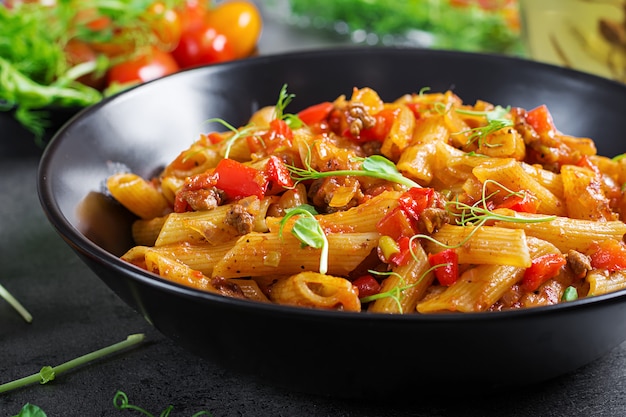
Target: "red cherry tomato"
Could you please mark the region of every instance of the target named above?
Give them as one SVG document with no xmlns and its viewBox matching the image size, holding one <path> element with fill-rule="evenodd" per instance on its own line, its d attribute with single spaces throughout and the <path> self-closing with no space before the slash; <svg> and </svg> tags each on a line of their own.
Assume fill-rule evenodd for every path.
<svg viewBox="0 0 626 417">
<path fill-rule="evenodd" d="M 208 13 L 207 0 L 185 0 L 183 5 L 176 9 L 180 17 L 182 30 L 185 31 L 205 25 L 205 19 Z"/>
<path fill-rule="evenodd" d="M 112 66 L 107 75 L 108 84 L 124 84 L 146 82 L 178 71 L 179 68 L 176 62 L 170 54 L 156 48 L 152 48 L 145 54 L 139 55 L 137 58 Z"/>
<path fill-rule="evenodd" d="M 209 12 L 207 16 L 207 24 L 215 28 L 218 32 L 223 34 L 229 39 L 236 58 L 243 58 L 252 54 L 255 48 L 261 33 L 262 27 L 262 18 L 260 12 L 252 1 L 240 0 L 229 0 L 220 4 Z"/>
<path fill-rule="evenodd" d="M 97 59 L 97 53 L 86 43 L 76 39 L 71 39 L 64 47 L 65 56 L 67 61 L 70 66 L 75 66 L 79 64 L 90 62 L 95 62 Z M 106 81 L 103 76 L 96 76 L 95 71 L 78 78 L 77 81 L 97 89 L 102 89 L 104 86 Z"/>
<path fill-rule="evenodd" d="M 213 27 L 207 26 L 196 27 L 189 29 L 182 33 L 178 46 L 172 51 L 172 55 L 181 68 L 187 68 L 204 65 L 231 60 L 236 58 L 227 37 L 217 31 Z"/>
<path fill-rule="evenodd" d="M 145 19 L 157 38 L 162 44 L 161 49 L 170 50 L 174 48 L 179 42 L 182 32 L 182 23 L 181 18 L 176 10 L 169 7 L 162 1 L 157 1 L 149 6 L 146 12 Z"/>
</svg>

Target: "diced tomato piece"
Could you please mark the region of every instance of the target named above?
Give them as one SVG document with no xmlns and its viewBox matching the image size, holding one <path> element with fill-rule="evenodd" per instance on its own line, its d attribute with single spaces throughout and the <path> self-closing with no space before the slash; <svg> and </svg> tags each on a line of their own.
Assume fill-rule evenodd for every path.
<svg viewBox="0 0 626 417">
<path fill-rule="evenodd" d="M 215 187 L 220 189 L 225 192 L 228 197 L 232 199 L 240 198 L 254 195 L 260 198 L 264 196 L 268 186 L 268 181 L 264 174 L 255 168 L 248 166 L 234 160 L 226 158 L 220 161 L 216 167 L 214 173 L 216 180 Z"/>
<path fill-rule="evenodd" d="M 537 290 L 541 284 L 558 275 L 561 269 L 566 263 L 566 258 L 561 254 L 555 253 L 540 256 L 532 260 L 531 267 L 527 268 L 522 279 L 521 284 L 522 290 L 530 292 Z"/>
<path fill-rule="evenodd" d="M 269 155 L 273 153 L 278 149 L 284 147 L 291 147 L 293 137 L 293 133 L 290 127 L 284 120 L 279 119 L 275 119 L 270 122 L 268 131 L 260 138 L 254 135 L 246 137 L 250 151 L 254 153 L 260 153 L 265 155 Z"/>
<path fill-rule="evenodd" d="M 393 255 L 392 255 L 389 261 L 393 264 L 398 266 L 402 266 L 407 264 L 412 257 L 411 245 L 414 249 L 418 243 L 415 241 L 411 241 L 410 237 L 406 236 L 402 236 L 398 241 L 398 243 L 401 251 Z"/>
<path fill-rule="evenodd" d="M 446 249 L 442 251 L 434 254 L 428 254 L 429 264 L 432 266 L 441 265 L 434 270 L 435 276 L 440 284 L 444 286 L 449 286 L 456 282 L 459 274 L 458 259 L 458 255 L 456 251 L 452 249 Z"/>
<path fill-rule="evenodd" d="M 601 176 L 602 174 L 598 166 L 592 162 L 588 155 L 582 155 L 578 162 L 576 164 L 577 166 L 589 169 L 594 172 L 597 176 Z"/>
<path fill-rule="evenodd" d="M 538 134 L 542 135 L 546 135 L 550 136 L 555 134 L 557 130 L 554 124 L 553 119 L 546 105 L 545 104 L 537 107 L 527 112 L 526 120 L 533 128 Z"/>
<path fill-rule="evenodd" d="M 610 273 L 618 270 L 626 269 L 626 245 L 622 242 L 612 239 L 608 239 L 601 242 L 593 244 L 591 248 L 590 261 L 593 268 L 609 270 Z"/>
<path fill-rule="evenodd" d="M 420 215 L 426 208 L 430 206 L 434 197 L 434 190 L 431 188 L 425 188 L 413 187 L 402 194 L 398 199 L 399 205 L 407 214 L 411 219 L 418 220 Z"/>
<path fill-rule="evenodd" d="M 349 131 L 344 135 L 358 142 L 380 141 L 381 143 L 387 137 L 392 127 L 399 109 L 389 108 L 388 109 L 384 109 L 374 115 L 376 122 L 374 126 L 366 129 L 362 129 L 357 137 L 352 136 Z"/>
<path fill-rule="evenodd" d="M 507 208 L 519 212 L 532 213 L 536 213 L 538 207 L 540 203 L 538 199 L 529 191 L 524 191 L 522 196 L 516 194 L 508 197 L 504 199 L 501 203 L 496 206 L 496 208 Z"/>
<path fill-rule="evenodd" d="M 289 171 L 284 163 L 281 159 L 273 155 L 269 157 L 269 158 L 267 163 L 265 167 L 265 174 L 267 178 L 270 182 L 270 188 L 273 188 L 273 186 L 277 186 L 278 190 L 279 191 L 286 187 L 292 187 L 294 183 Z"/>
<path fill-rule="evenodd" d="M 334 107 L 333 103 L 329 102 L 323 102 L 309 107 L 299 112 L 298 115 L 301 121 L 307 125 L 311 125 L 322 122 L 327 119 Z"/>
<path fill-rule="evenodd" d="M 381 291 L 381 285 L 371 274 L 366 274 L 354 280 L 352 284 L 357 287 L 359 296 L 361 298 L 377 294 Z"/>
<path fill-rule="evenodd" d="M 402 208 L 398 206 L 390 211 L 378 221 L 376 227 L 378 232 L 382 235 L 390 236 L 393 240 L 398 241 L 402 236 L 409 237 L 416 234 L 416 229 L 408 215 Z"/>
</svg>

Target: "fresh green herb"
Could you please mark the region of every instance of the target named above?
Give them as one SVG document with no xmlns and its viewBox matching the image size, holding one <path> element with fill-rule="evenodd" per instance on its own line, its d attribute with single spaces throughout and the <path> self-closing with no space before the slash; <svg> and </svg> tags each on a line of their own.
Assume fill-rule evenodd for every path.
<svg viewBox="0 0 626 417">
<path fill-rule="evenodd" d="M 280 90 L 278 99 L 277 103 L 275 107 L 275 119 L 284 120 L 290 128 L 295 129 L 302 127 L 303 123 L 297 115 L 289 113 L 285 113 L 285 109 L 291 102 L 295 96 L 295 94 L 287 93 L 287 84 L 284 84 Z"/>
<path fill-rule="evenodd" d="M 493 110 L 487 111 L 477 111 L 461 109 L 455 109 L 456 112 L 460 114 L 475 116 L 484 116 L 487 121 L 486 125 L 459 132 L 454 134 L 464 134 L 469 133 L 469 140 L 468 144 L 475 142 L 480 146 L 484 145 L 489 147 L 500 146 L 498 145 L 485 144 L 484 140 L 486 136 L 499 130 L 504 128 L 513 126 L 513 122 L 507 116 L 510 112 L 510 106 L 504 107 L 498 105 Z"/>
<path fill-rule="evenodd" d="M 626 158 L 626 153 L 621 153 L 623 154 L 616 155 L 616 156 L 612 158 L 613 161 L 618 162 L 623 159 Z"/>
<path fill-rule="evenodd" d="M 487 10 L 480 7 L 477 2 L 464 2 L 462 7 L 457 6 L 451 1 L 443 0 L 437 1 L 407 0 L 399 1 L 377 0 L 290 0 L 289 4 L 292 15 L 289 20 L 299 19 L 299 24 L 314 23 L 316 28 L 323 28 L 336 31 L 337 27 L 346 28 L 340 33 L 348 35 L 356 30 L 376 34 L 380 42 L 388 43 L 389 37 L 401 44 L 407 43 L 423 47 L 472 51 L 489 51 L 514 54 L 524 54 L 524 49 L 517 28 L 511 25 L 508 16 L 516 10 Z M 336 22 L 342 22 L 341 27 Z"/>
<path fill-rule="evenodd" d="M 229 137 L 226 141 L 225 146 L 224 158 L 229 158 L 230 152 L 235 142 L 240 139 L 254 134 L 259 129 L 252 125 L 248 125 L 240 129 L 238 129 L 229 123 L 224 120 L 220 118 L 211 118 L 206 121 L 206 123 L 210 123 L 215 122 L 221 124 L 229 130 L 233 132 L 233 135 Z"/>
<path fill-rule="evenodd" d="M 328 268 L 328 256 L 329 246 L 328 241 L 324 232 L 315 216 L 316 212 L 315 208 L 309 205 L 303 205 L 286 210 L 286 215 L 282 218 L 279 230 L 279 236 L 282 237 L 283 230 L 288 220 L 292 217 L 299 216 L 294 223 L 291 232 L 301 243 L 302 247 L 310 246 L 316 249 L 321 249 L 319 272 L 326 275 Z"/>
<path fill-rule="evenodd" d="M 571 286 L 568 286 L 564 291 L 562 297 L 562 301 L 574 301 L 574 300 L 578 299 L 578 293 L 575 287 Z"/>
<path fill-rule="evenodd" d="M 449 265 L 447 264 L 440 264 L 432 266 L 424 272 L 415 283 L 406 285 L 404 278 L 395 272 L 382 272 L 370 270 L 368 272 L 375 275 L 384 275 L 389 276 L 394 275 L 400 278 L 402 286 L 397 286 L 387 291 L 361 298 L 361 303 L 366 303 L 380 299 L 387 298 L 392 298 L 397 304 L 399 312 L 403 314 L 400 298 L 404 291 L 419 285 L 425 277 L 436 269 L 442 267 Z"/>
<path fill-rule="evenodd" d="M 144 334 L 133 334 L 128 336 L 126 340 L 98 350 L 69 361 L 55 367 L 45 366 L 41 368 L 40 372 L 17 380 L 0 385 L 0 393 L 5 392 L 38 382 L 44 384 L 55 379 L 56 375 L 102 357 L 135 345 L 143 341 L 145 337 Z"/>
<path fill-rule="evenodd" d="M 456 218 L 456 224 L 463 226 L 472 227 L 472 229 L 462 241 L 455 245 L 448 245 L 440 242 L 428 235 L 420 234 L 415 235 L 410 239 L 421 238 L 429 240 L 447 249 L 453 249 L 463 246 L 482 226 L 491 221 L 501 221 L 515 223 L 531 223 L 550 222 L 557 217 L 553 215 L 541 216 L 529 218 L 522 218 L 494 212 L 489 209 L 486 202 L 492 197 L 500 191 L 496 191 L 489 195 L 485 194 L 488 183 L 493 183 L 511 195 L 520 195 L 522 192 L 516 192 L 493 180 L 486 180 L 483 184 L 482 195 L 481 199 L 472 205 L 468 205 L 457 200 L 446 203 L 446 207 L 450 215 Z"/>
<path fill-rule="evenodd" d="M 82 76 L 88 74 L 102 75 L 112 65 L 130 59 L 135 52 L 144 46 L 156 44 L 158 40 L 150 27 L 149 19 L 145 18 L 146 12 L 153 0 L 94 0 L 87 2 L 79 2 L 72 0 L 56 0 L 53 7 L 41 2 L 14 2 L 11 8 L 0 6 L 0 111 L 11 111 L 22 125 L 31 131 L 39 142 L 50 121 L 50 108 L 59 107 L 78 109 L 99 102 L 105 94 L 77 81 Z M 66 48 L 72 40 L 107 43 L 120 34 L 128 34 L 121 40 L 134 46 L 133 51 L 110 60 L 103 55 L 97 57 L 96 61 L 81 63 L 75 66 L 67 59 Z M 77 24 L 77 18 L 83 11 L 85 16 L 107 17 L 111 23 L 102 30 L 91 30 L 88 20 Z M 165 0 L 169 5 L 180 0 Z"/>
<path fill-rule="evenodd" d="M 46 413 L 39 407 L 35 405 L 28 403 L 21 408 L 20 413 L 13 417 L 47 417 Z"/>
<path fill-rule="evenodd" d="M 303 162 L 305 168 L 299 168 L 288 164 L 287 167 L 291 174 L 294 181 L 298 182 L 336 176 L 363 176 L 381 179 L 400 184 L 409 187 L 421 187 L 417 183 L 402 175 L 397 169 L 394 163 L 383 156 L 377 155 L 373 155 L 366 158 L 359 158 L 355 160 L 363 162 L 359 170 L 340 170 L 320 172 L 312 168 L 310 164 L 310 152 L 308 156 Z"/>
<path fill-rule="evenodd" d="M 140 407 L 130 404 L 128 397 L 125 393 L 121 391 L 117 391 L 113 399 L 113 403 L 115 407 L 119 410 L 129 410 L 136 411 L 149 417 L 155 417 L 153 414 Z M 168 417 L 173 409 L 173 405 L 169 405 L 168 407 L 159 414 L 159 417 Z M 192 415 L 192 417 L 208 416 L 212 416 L 211 412 L 205 411 L 201 411 Z"/>
<path fill-rule="evenodd" d="M 5 287 L 0 284 L 0 297 L 9 303 L 23 318 L 27 323 L 32 323 L 32 316 L 23 306 Z"/>
</svg>

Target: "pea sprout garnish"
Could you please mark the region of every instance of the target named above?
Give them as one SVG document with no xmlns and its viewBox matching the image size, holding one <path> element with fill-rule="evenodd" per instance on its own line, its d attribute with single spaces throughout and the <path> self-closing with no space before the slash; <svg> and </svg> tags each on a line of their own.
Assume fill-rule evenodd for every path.
<svg viewBox="0 0 626 417">
<path fill-rule="evenodd" d="M 33 318 L 29 311 L 3 286 L 0 283 L 0 297 L 9 303 L 22 317 L 27 323 L 31 323 Z"/>
<path fill-rule="evenodd" d="M 128 336 L 126 340 L 117 343 L 90 353 L 53 367 L 49 366 L 43 366 L 38 373 L 0 385 L 0 393 L 2 393 L 35 383 L 45 384 L 55 379 L 58 374 L 69 370 L 105 356 L 135 345 L 143 341 L 146 335 L 142 334 L 133 334 Z"/>
<path fill-rule="evenodd" d="M 117 391 L 113 399 L 113 403 L 115 407 L 119 410 L 129 410 L 136 411 L 146 416 L 151 417 L 155 417 L 153 414 L 138 406 L 130 404 L 128 397 L 125 393 L 121 391 Z M 171 404 L 159 414 L 159 417 L 168 417 L 173 409 L 174 408 Z M 205 411 L 201 411 L 192 415 L 192 417 L 208 416 L 212 416 L 211 412 Z"/>
<path fill-rule="evenodd" d="M 305 204 L 294 208 L 286 210 L 286 214 L 280 222 L 279 235 L 282 239 L 282 232 L 287 222 L 291 217 L 298 216 L 293 225 L 291 232 L 301 243 L 301 248 L 308 246 L 317 249 L 321 249 L 319 272 L 326 275 L 328 268 L 328 260 L 329 244 L 326 236 L 319 222 L 314 216 L 318 213 L 312 205 Z"/>
<path fill-rule="evenodd" d="M 422 238 L 437 244 L 447 249 L 453 249 L 461 247 L 466 244 L 477 231 L 488 222 L 493 221 L 500 221 L 514 223 L 531 223 L 550 222 L 558 217 L 554 215 L 539 216 L 530 218 L 526 218 L 495 212 L 488 208 L 487 201 L 499 192 L 499 190 L 487 195 L 486 193 L 487 185 L 491 183 L 496 185 L 511 195 L 523 196 L 523 192 L 516 192 L 493 180 L 488 179 L 483 183 L 482 194 L 482 199 L 471 205 L 455 200 L 446 203 L 446 208 L 450 215 L 456 218 L 456 224 L 467 227 L 473 228 L 462 241 L 454 245 L 448 245 L 435 239 L 428 235 L 422 234 L 417 234 L 412 237 L 411 240 Z"/>
<path fill-rule="evenodd" d="M 387 291 L 360 298 L 361 303 L 368 303 L 377 300 L 387 298 L 393 299 L 397 306 L 400 313 L 403 314 L 403 311 L 400 299 L 404 291 L 415 287 L 421 283 L 421 282 L 428 274 L 441 267 L 445 267 L 449 265 L 449 263 L 444 263 L 431 266 L 430 268 L 423 272 L 419 279 L 415 282 L 411 284 L 405 284 L 405 279 L 395 271 L 385 272 L 370 270 L 368 272 L 374 275 L 387 276 L 397 276 L 400 280 L 401 286 L 397 286 Z"/>
<path fill-rule="evenodd" d="M 228 158 L 232 147 L 237 140 L 247 137 L 255 135 L 255 133 L 265 130 L 265 128 L 259 127 L 253 124 L 249 124 L 239 129 L 221 118 L 211 118 L 204 123 L 218 123 L 234 133 L 226 140 L 225 145 L 224 158 Z M 287 93 L 287 84 L 284 84 L 280 90 L 274 112 L 274 119 L 279 120 L 283 120 L 292 129 L 296 129 L 301 127 L 303 123 L 296 114 L 285 113 L 285 109 L 290 102 L 295 98 L 295 94 Z"/>
<path fill-rule="evenodd" d="M 501 146 L 500 144 L 493 144 L 483 143 L 486 136 L 504 128 L 513 126 L 513 121 L 506 117 L 510 112 L 510 106 L 504 107 L 497 105 L 494 109 L 487 111 L 476 111 L 456 108 L 455 111 L 460 114 L 472 116 L 484 116 L 487 121 L 486 125 L 455 133 L 452 135 L 469 134 L 469 140 L 468 144 L 475 142 L 480 146 L 494 147 Z"/>
<path fill-rule="evenodd" d="M 336 176 L 360 176 L 376 178 L 385 180 L 409 187 L 420 187 L 420 185 L 400 173 L 394 163 L 381 155 L 374 155 L 364 158 L 356 158 L 353 160 L 362 162 L 359 170 L 337 170 L 320 172 L 311 167 L 310 160 L 310 152 L 303 161 L 304 168 L 296 167 L 292 165 L 286 165 L 292 176 L 295 182 L 318 179 Z"/>
</svg>

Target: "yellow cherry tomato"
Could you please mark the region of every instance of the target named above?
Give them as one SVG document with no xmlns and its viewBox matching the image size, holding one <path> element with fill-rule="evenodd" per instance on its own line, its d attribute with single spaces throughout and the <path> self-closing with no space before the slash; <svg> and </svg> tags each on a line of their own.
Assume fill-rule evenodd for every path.
<svg viewBox="0 0 626 417">
<path fill-rule="evenodd" d="M 226 36 L 230 42 L 236 58 L 243 58 L 251 55 L 256 46 L 262 30 L 262 18 L 260 12 L 253 2 L 242 0 L 229 0 L 218 5 L 209 12 L 206 18 L 208 25 L 216 29 L 216 31 Z"/>
</svg>

